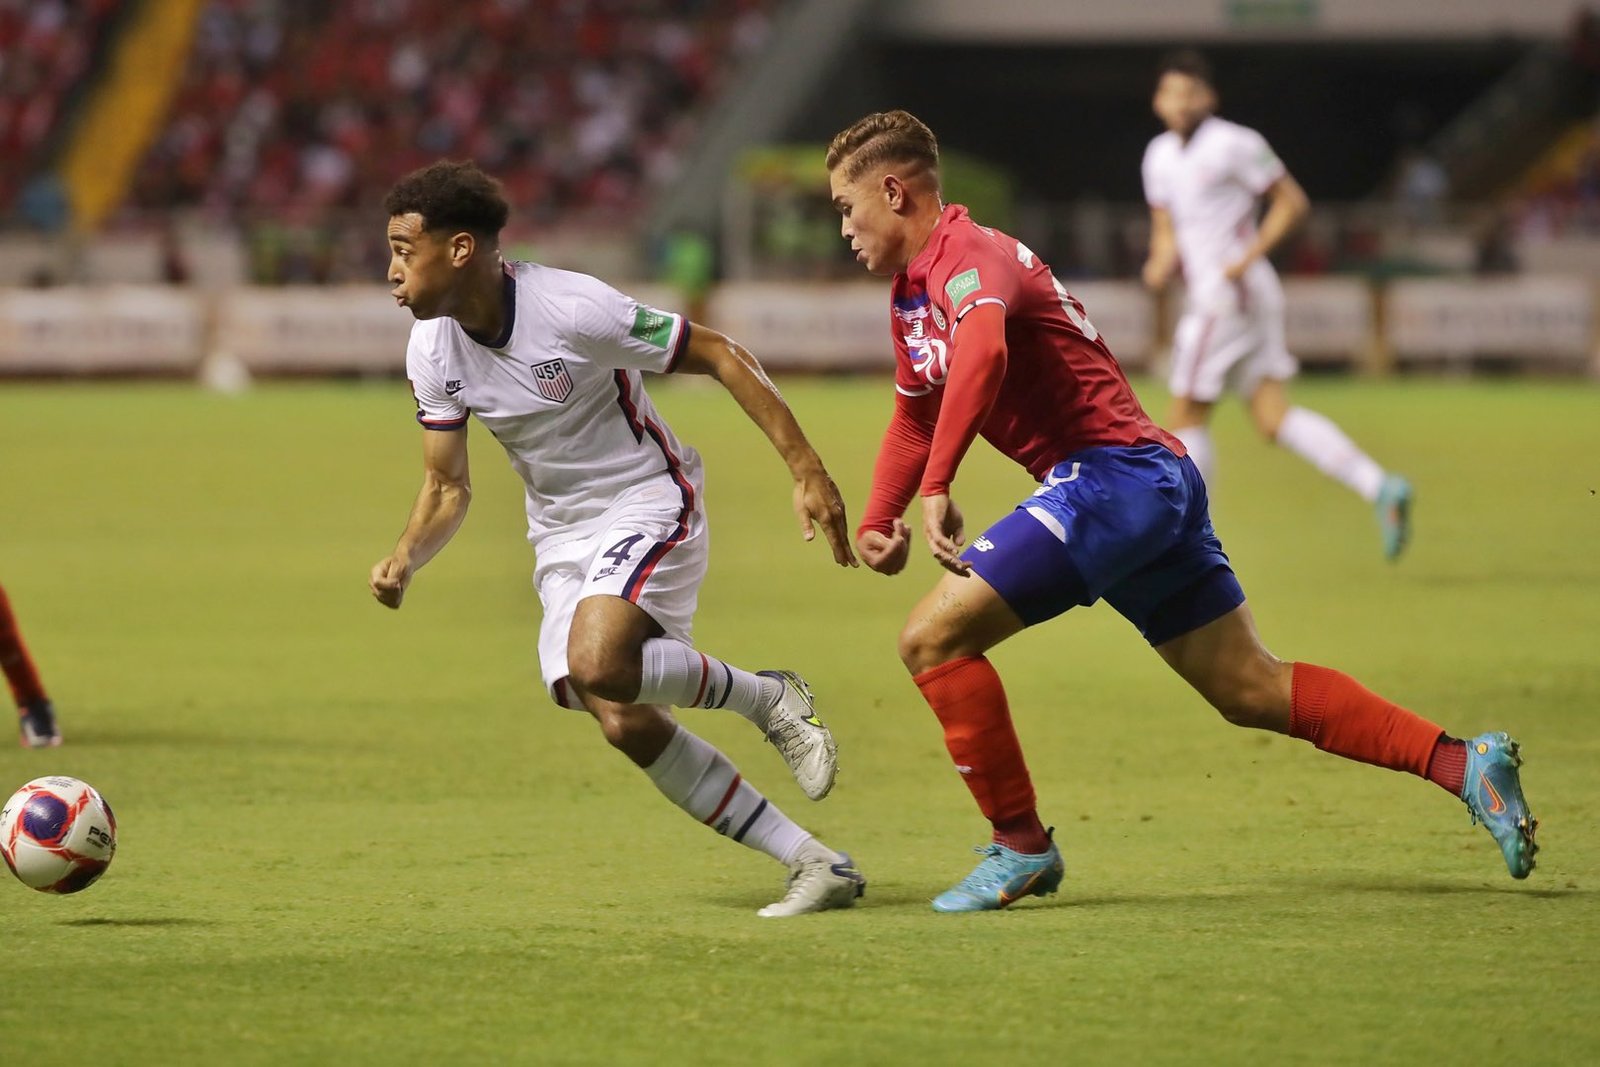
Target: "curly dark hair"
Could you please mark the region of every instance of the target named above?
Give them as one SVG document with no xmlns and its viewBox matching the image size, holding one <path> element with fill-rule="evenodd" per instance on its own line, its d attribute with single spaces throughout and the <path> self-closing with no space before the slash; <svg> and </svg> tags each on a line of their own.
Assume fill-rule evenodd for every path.
<svg viewBox="0 0 1600 1067">
<path fill-rule="evenodd" d="M 496 237 L 507 223 L 510 209 L 499 182 L 470 161 L 441 160 L 405 175 L 395 184 L 385 198 L 384 208 L 389 217 L 413 213 L 421 214 L 425 230 L 467 231 L 478 237 Z"/>
<path fill-rule="evenodd" d="M 1212 67 L 1203 54 L 1191 47 L 1165 53 L 1158 61 L 1156 73 L 1157 80 L 1166 73 L 1175 73 L 1190 76 L 1215 89 Z"/>
</svg>

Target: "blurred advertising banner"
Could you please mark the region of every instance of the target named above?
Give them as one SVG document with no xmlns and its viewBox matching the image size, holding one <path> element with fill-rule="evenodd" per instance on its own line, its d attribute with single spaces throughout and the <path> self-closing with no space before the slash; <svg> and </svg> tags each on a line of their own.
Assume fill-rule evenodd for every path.
<svg viewBox="0 0 1600 1067">
<path fill-rule="evenodd" d="M 211 349 L 235 359 L 253 374 L 291 372 L 402 373 L 413 316 L 394 302 L 384 287 L 359 285 L 330 287 L 238 288 L 218 294 Z"/>
<path fill-rule="evenodd" d="M 1153 298 L 1140 284 L 1126 281 L 1074 281 L 1065 284 L 1065 288 L 1083 305 L 1085 314 L 1122 366 L 1130 370 L 1143 370 L 1149 367 L 1157 348 L 1155 305 Z"/>
<path fill-rule="evenodd" d="M 1386 340 L 1399 360 L 1445 357 L 1518 356 L 1533 358 L 1588 358 L 1594 346 L 1594 288 L 1584 279 L 1563 277 L 1508 277 L 1461 280 L 1397 280 L 1388 286 Z"/>
<path fill-rule="evenodd" d="M 875 283 L 827 283 L 727 282 L 711 291 L 705 312 L 706 324 L 739 340 L 767 366 L 779 369 L 891 371 L 893 364 L 888 285 Z M 1066 287 L 1084 307 L 1086 315 L 1124 365 L 1136 369 L 1146 367 L 1155 347 L 1155 318 L 1152 300 L 1138 284 L 1129 282 L 1076 282 Z"/>
<path fill-rule="evenodd" d="M 0 289 L 0 373 L 25 374 L 123 373 L 167 373 L 192 371 L 198 364 L 205 348 L 205 300 L 195 292 L 167 287 L 111 286 L 107 287 L 44 289 Z"/>
<path fill-rule="evenodd" d="M 889 288 L 888 284 L 828 283 L 729 282 L 715 288 L 709 296 L 705 313 L 706 324 L 742 343 L 768 368 L 815 370 L 893 370 L 894 350 L 890 334 Z"/>
<path fill-rule="evenodd" d="M 1374 340 L 1374 299 L 1370 286 L 1363 280 L 1351 278 L 1284 278 L 1286 343 L 1290 352 L 1307 362 L 1326 364 L 1354 362 L 1368 352 Z"/>
</svg>

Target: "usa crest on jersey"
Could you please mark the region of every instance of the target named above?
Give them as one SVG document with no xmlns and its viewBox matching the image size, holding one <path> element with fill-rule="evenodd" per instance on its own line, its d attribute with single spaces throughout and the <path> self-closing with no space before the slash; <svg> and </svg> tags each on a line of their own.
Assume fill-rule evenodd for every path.
<svg viewBox="0 0 1600 1067">
<path fill-rule="evenodd" d="M 531 365 L 536 387 L 541 396 L 555 403 L 563 403 L 573 391 L 573 381 L 562 359 L 553 359 Z"/>
</svg>

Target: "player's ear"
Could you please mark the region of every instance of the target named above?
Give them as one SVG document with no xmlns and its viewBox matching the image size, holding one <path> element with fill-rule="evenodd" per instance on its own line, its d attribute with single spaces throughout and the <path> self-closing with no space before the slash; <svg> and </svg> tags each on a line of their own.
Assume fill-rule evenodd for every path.
<svg viewBox="0 0 1600 1067">
<path fill-rule="evenodd" d="M 904 206 L 906 198 L 906 187 L 904 181 L 898 176 L 892 173 L 885 173 L 882 179 L 882 191 L 887 205 L 891 210 L 898 211 Z"/>
<path fill-rule="evenodd" d="M 475 251 L 476 239 L 470 232 L 463 231 L 455 234 L 450 238 L 449 255 L 452 266 L 457 267 L 465 266 L 471 259 Z"/>
</svg>

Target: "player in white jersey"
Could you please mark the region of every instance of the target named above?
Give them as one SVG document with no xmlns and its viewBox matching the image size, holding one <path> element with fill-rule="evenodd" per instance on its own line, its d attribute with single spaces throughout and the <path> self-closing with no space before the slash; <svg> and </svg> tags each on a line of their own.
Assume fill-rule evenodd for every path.
<svg viewBox="0 0 1600 1067">
<path fill-rule="evenodd" d="M 848 856 L 829 849 L 793 822 L 742 777 L 722 753 L 675 722 L 668 706 L 728 708 L 755 724 L 781 752 L 807 796 L 821 800 L 835 781 L 836 747 L 800 677 L 788 671 L 746 672 L 692 647 L 692 618 L 709 551 L 700 457 L 675 437 L 644 391 L 641 373 L 699 373 L 715 376 L 771 441 L 794 474 L 794 504 L 807 541 L 819 526 L 839 565 L 854 565 L 840 493 L 784 402 L 750 354 L 730 339 L 672 313 L 643 306 L 590 276 L 501 259 L 497 243 L 509 210 L 498 183 L 470 163 L 440 162 L 403 177 L 386 198 L 393 295 L 416 316 L 406 362 L 424 433 L 424 484 L 395 550 L 372 568 L 369 586 L 380 603 L 397 609 L 415 573 L 444 547 L 464 517 L 470 497 L 466 425 L 473 416 L 500 442 L 524 483 L 530 539 L 537 553 L 534 579 L 544 611 L 538 647 L 542 676 L 556 703 L 592 714 L 608 742 L 632 759 L 671 801 L 718 832 L 773 857 L 789 867 L 788 890 L 760 916 L 787 916 L 851 905 L 866 885 Z"/>
<path fill-rule="evenodd" d="M 1143 282 L 1156 292 L 1164 289 L 1181 265 L 1187 289 L 1187 305 L 1174 336 L 1170 380 L 1173 403 L 1167 427 L 1181 439 L 1208 482 L 1213 478 L 1214 451 L 1207 427 L 1214 406 L 1230 387 L 1247 399 L 1253 420 L 1263 437 L 1284 446 L 1376 506 L 1386 557 L 1397 559 L 1408 539 L 1412 490 L 1404 477 L 1385 471 L 1327 417 L 1291 403 L 1284 384 L 1298 369 L 1285 344 L 1284 294 L 1267 256 L 1304 218 L 1310 208 L 1306 195 L 1260 133 L 1216 116 L 1217 99 L 1208 65 L 1200 55 L 1186 50 L 1166 57 L 1160 67 L 1152 108 L 1168 129 L 1150 142 L 1142 163 L 1143 182 L 1152 220 L 1149 256 L 1143 268 Z M 1258 204 L 1264 196 L 1269 206 L 1258 228 Z"/>
</svg>

